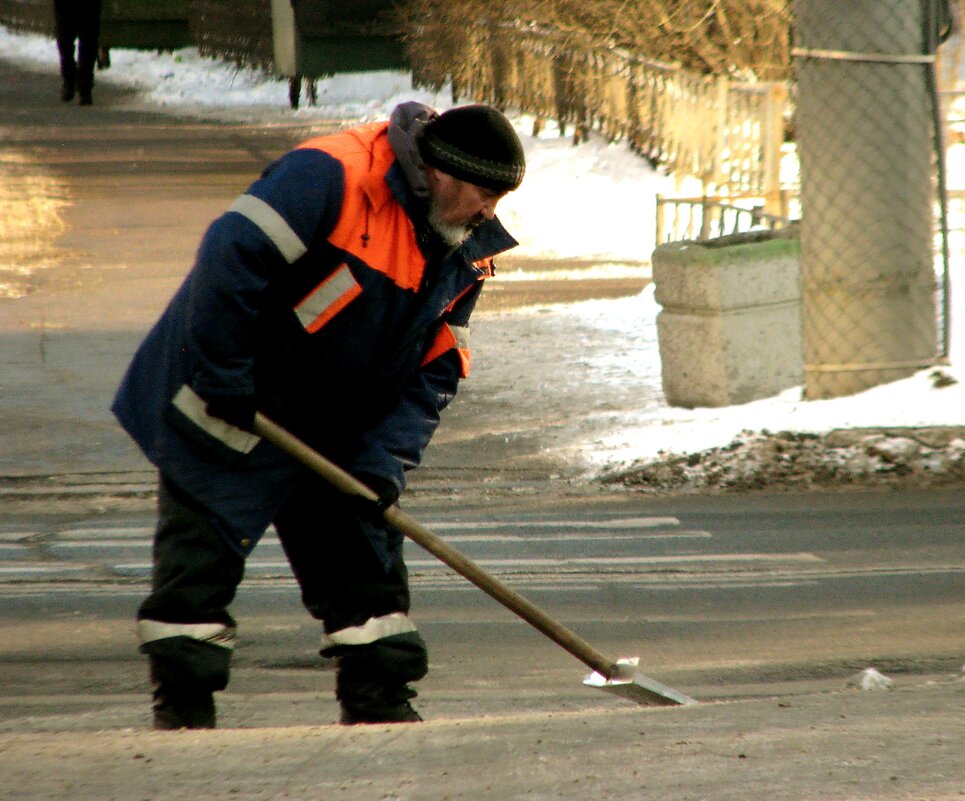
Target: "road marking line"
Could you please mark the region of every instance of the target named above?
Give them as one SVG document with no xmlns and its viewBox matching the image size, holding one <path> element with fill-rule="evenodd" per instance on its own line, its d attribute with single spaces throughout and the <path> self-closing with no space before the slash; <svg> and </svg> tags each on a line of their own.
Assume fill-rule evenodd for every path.
<svg viewBox="0 0 965 801">
<path fill-rule="evenodd" d="M 73 528 L 60 530 L 57 536 L 67 540 L 86 539 L 100 540 L 105 538 L 110 539 L 127 539 L 146 538 L 153 540 L 155 528 L 151 527 L 122 527 L 110 528 L 91 527 L 87 528 Z"/>
<path fill-rule="evenodd" d="M 825 563 L 823 559 L 811 553 L 767 554 L 738 553 L 734 554 L 702 554 L 675 556 L 562 558 L 552 559 L 481 559 L 474 562 L 481 567 L 514 568 L 518 569 L 584 566 L 617 566 L 716 563 L 759 562 L 802 563 Z M 253 561 L 247 563 L 246 570 L 290 570 L 288 561 Z M 445 566 L 438 560 L 406 559 L 406 565 L 411 569 L 420 569 Z M 111 566 L 117 571 L 126 571 L 151 569 L 151 563 L 124 563 Z"/>
<path fill-rule="evenodd" d="M 426 527 L 444 532 L 465 530 L 486 531 L 503 528 L 546 529 L 564 529 L 623 530 L 648 529 L 680 526 L 679 518 L 667 516 L 620 518 L 586 521 L 564 520 L 482 521 L 428 521 Z M 145 539 L 153 540 L 155 529 L 151 527 L 117 527 L 113 528 L 91 527 L 62 529 L 57 535 L 59 542 L 116 540 L 123 539 Z M 277 537 L 274 527 L 270 525 L 265 537 Z M 702 535 L 712 536 L 705 532 L 697 532 Z"/>
<path fill-rule="evenodd" d="M 517 542 L 534 543 L 567 542 L 577 541 L 591 543 L 618 541 L 623 542 L 631 542 L 637 540 L 683 539 L 706 539 L 713 538 L 712 533 L 705 531 L 683 531 L 652 533 L 612 533 L 606 532 L 592 535 L 574 534 L 542 535 L 534 537 L 523 535 L 504 534 L 500 535 L 473 534 L 459 535 L 446 535 L 443 529 L 437 529 L 448 542 Z"/>
<path fill-rule="evenodd" d="M 22 573 L 33 574 L 40 574 L 60 572 L 75 572 L 89 570 L 91 566 L 85 565 L 62 564 L 54 565 L 30 565 L 20 564 L 13 566 L 0 566 L 0 574 L 6 575 Z"/>
<path fill-rule="evenodd" d="M 436 528 L 440 530 L 458 530 L 462 529 L 489 530 L 501 528 L 566 528 L 589 529 L 627 529 L 669 527 L 681 525 L 677 517 L 655 517 L 619 518 L 586 521 L 568 520 L 452 521 L 430 521 L 425 523 L 427 528 Z"/>
<path fill-rule="evenodd" d="M 448 543 L 524 543 L 585 542 L 589 544 L 609 542 L 623 542 L 664 540 L 711 539 L 714 535 L 705 531 L 679 531 L 677 532 L 629 534 L 595 534 L 590 537 L 578 534 L 529 537 L 522 535 L 503 534 L 457 535 L 442 535 Z M 57 541 L 50 544 L 51 549 L 77 549 L 148 548 L 152 546 L 152 540 L 115 539 L 101 539 L 89 541 L 72 539 Z M 259 541 L 259 547 L 267 546 L 280 547 L 280 541 L 275 537 L 267 535 Z M 415 545 L 407 541 L 407 545 Z"/>
<path fill-rule="evenodd" d="M 0 532 L 0 542 L 11 542 L 15 543 L 38 536 L 40 532 L 32 531 L 8 531 L 4 532 Z"/>
<path fill-rule="evenodd" d="M 621 566 L 656 564 L 737 562 L 765 562 L 822 563 L 826 561 L 812 553 L 793 553 L 789 554 L 704 554 L 632 557 L 591 557 L 524 559 L 481 559 L 476 562 L 482 566 L 505 567 L 548 567 L 582 565 Z M 420 567 L 440 563 L 433 560 L 406 560 L 406 564 L 411 567 Z"/>
</svg>

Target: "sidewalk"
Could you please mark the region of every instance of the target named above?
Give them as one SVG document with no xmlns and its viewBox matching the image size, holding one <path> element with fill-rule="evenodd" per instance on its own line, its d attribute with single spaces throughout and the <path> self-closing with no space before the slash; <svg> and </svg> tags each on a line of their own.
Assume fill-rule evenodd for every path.
<svg viewBox="0 0 965 801">
<path fill-rule="evenodd" d="M 217 799 L 338 799 L 342 801 L 515 801 L 585 801 L 592 798 L 619 801 L 841 801 L 907 799 L 954 801 L 965 795 L 965 760 L 961 747 L 965 731 L 965 680 L 943 677 L 935 681 L 884 691 L 843 690 L 678 708 L 643 709 L 614 698 L 593 708 L 500 712 L 484 717 L 448 717 L 414 726 L 285 726 L 284 709 L 289 705 L 317 702 L 311 695 L 263 695 L 261 709 L 270 716 L 252 728 L 200 732 L 154 733 L 143 728 L 143 710 L 109 700 L 102 708 L 46 720 L 59 728 L 39 731 L 25 717 L 16 731 L 0 732 L 0 799 L 35 801 L 63 798 L 71 801 Z"/>
</svg>

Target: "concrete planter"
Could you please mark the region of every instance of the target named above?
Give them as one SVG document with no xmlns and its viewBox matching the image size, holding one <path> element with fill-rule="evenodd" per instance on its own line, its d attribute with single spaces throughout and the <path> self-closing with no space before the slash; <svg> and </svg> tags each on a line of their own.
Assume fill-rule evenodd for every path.
<svg viewBox="0 0 965 801">
<path fill-rule="evenodd" d="M 668 404 L 685 407 L 734 405 L 773 395 L 803 382 L 801 302 L 798 240 L 781 231 L 738 234 L 713 240 L 671 243 L 657 248 L 652 257 L 656 301 L 663 307 L 657 319 L 663 388 Z"/>
</svg>

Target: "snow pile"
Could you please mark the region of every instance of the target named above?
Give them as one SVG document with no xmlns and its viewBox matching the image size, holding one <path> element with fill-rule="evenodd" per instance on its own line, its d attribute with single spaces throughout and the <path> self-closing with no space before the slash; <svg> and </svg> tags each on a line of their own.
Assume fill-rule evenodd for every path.
<svg viewBox="0 0 965 801">
<path fill-rule="evenodd" d="M 687 455 L 666 455 L 602 477 L 603 482 L 649 491 L 712 491 L 731 492 L 764 489 L 799 489 L 909 485 L 920 487 L 940 486 L 965 481 L 965 432 L 964 428 L 908 431 L 849 429 L 823 435 L 784 431 L 775 433 L 744 431 L 728 445 Z"/>
</svg>

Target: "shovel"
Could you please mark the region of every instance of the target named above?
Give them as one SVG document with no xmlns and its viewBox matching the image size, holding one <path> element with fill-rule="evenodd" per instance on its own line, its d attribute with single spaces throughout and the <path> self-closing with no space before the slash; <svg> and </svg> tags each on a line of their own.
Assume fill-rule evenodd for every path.
<svg viewBox="0 0 965 801">
<path fill-rule="evenodd" d="M 615 694 L 642 705 L 681 705 L 698 703 L 693 699 L 648 677 L 636 670 L 637 658 L 610 660 L 531 602 L 502 583 L 423 526 L 395 505 L 385 511 L 385 518 L 388 523 L 535 628 L 594 671 L 584 680 L 584 684 Z M 254 432 L 278 447 L 320 475 L 342 492 L 361 496 L 370 500 L 377 500 L 377 496 L 367 487 L 287 431 L 259 413 L 255 415 Z"/>
</svg>

